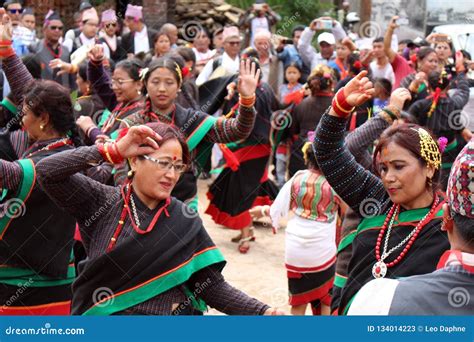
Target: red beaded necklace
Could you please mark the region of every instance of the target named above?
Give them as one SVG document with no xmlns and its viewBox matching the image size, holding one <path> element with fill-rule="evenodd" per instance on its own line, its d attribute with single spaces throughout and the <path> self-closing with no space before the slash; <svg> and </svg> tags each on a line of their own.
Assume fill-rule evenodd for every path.
<svg viewBox="0 0 474 342">
<path fill-rule="evenodd" d="M 24 159 L 27 159 L 34 155 L 43 151 L 47 151 L 52 150 L 68 145 L 73 145 L 73 143 L 71 139 L 67 138 L 62 138 L 62 139 L 51 143 L 44 147 L 38 150 L 28 153 L 29 149 L 30 151 L 34 146 L 34 145 L 30 147 L 25 153 L 24 155 L 25 155 Z"/>
<path fill-rule="evenodd" d="M 125 220 L 128 215 L 132 225 L 134 229 L 137 233 L 142 235 L 151 232 L 155 226 L 156 223 L 162 212 L 164 211 L 166 216 L 169 217 L 169 213 L 167 209 L 172 199 L 167 198 L 164 206 L 159 209 L 146 229 L 142 230 L 139 226 L 136 225 L 133 219 L 129 204 L 132 193 L 132 186 L 128 180 L 121 188 L 121 193 L 124 200 L 124 205 L 119 219 L 118 224 L 112 237 L 110 241 L 106 251 L 109 252 L 115 247 L 118 237 L 122 231 Z"/>
<path fill-rule="evenodd" d="M 375 254 L 377 261 L 373 266 L 372 271 L 374 278 L 381 278 L 385 277 L 388 268 L 394 266 L 400 262 L 408 252 L 419 234 L 423 228 L 432 218 L 435 214 L 439 203 L 439 198 L 436 194 L 430 211 L 425 216 L 416 226 L 408 236 L 397 245 L 388 251 L 388 244 L 390 236 L 395 218 L 399 212 L 400 208 L 400 204 L 394 204 L 391 208 L 378 235 L 375 250 Z M 402 247 L 406 243 L 407 243 L 403 250 L 393 261 L 386 263 L 383 261 L 394 251 Z M 386 230 L 387 232 L 384 242 L 382 254 L 380 253 L 382 240 Z"/>
</svg>

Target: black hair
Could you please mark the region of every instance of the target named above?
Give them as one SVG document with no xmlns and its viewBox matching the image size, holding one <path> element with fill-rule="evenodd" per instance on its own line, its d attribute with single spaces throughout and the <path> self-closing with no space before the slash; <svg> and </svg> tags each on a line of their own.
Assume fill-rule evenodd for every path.
<svg viewBox="0 0 474 342">
<path fill-rule="evenodd" d="M 450 82 L 449 76 L 446 72 L 432 71 L 428 76 L 428 83 L 431 89 L 436 90 L 434 89 L 439 88 L 442 90 L 446 89 L 449 86 Z"/>
<path fill-rule="evenodd" d="M 392 85 L 390 81 L 388 79 L 384 78 L 376 78 L 374 81 L 374 85 L 375 83 L 379 83 L 389 97 L 392 91 Z"/>
<path fill-rule="evenodd" d="M 296 25 L 292 30 L 292 38 L 294 38 L 296 32 L 300 31 L 304 31 L 305 27 L 304 25 Z"/>
<path fill-rule="evenodd" d="M 84 81 L 88 81 L 87 68 L 87 62 L 85 61 L 80 64 L 79 63 L 78 70 L 78 74 Z"/>
<path fill-rule="evenodd" d="M 159 38 L 160 37 L 164 35 L 167 37 L 168 37 L 168 38 L 170 42 L 170 46 L 171 44 L 171 39 L 168 33 L 167 33 L 163 30 L 161 30 L 153 36 L 153 46 L 155 45 Z"/>
<path fill-rule="evenodd" d="M 190 94 L 187 89 L 186 85 L 182 85 L 181 88 L 181 93 L 185 100 L 190 104 L 193 109 L 198 109 L 199 107 L 198 103 L 195 100 Z M 181 55 L 176 52 L 177 53 L 170 53 L 165 56 L 165 58 L 168 58 L 172 60 L 178 65 L 182 71 L 185 66 L 185 60 Z M 148 73 L 148 75 L 151 71 L 151 67 Z M 175 74 L 176 70 L 174 70 Z M 184 83 L 184 78 L 183 81 Z M 178 82 L 179 84 L 179 79 Z"/>
<path fill-rule="evenodd" d="M 315 154 L 313 149 L 313 145 L 312 143 L 306 151 L 305 154 L 306 167 L 309 169 L 312 168 L 310 169 L 320 170 L 319 166 L 317 162 Z"/>
<path fill-rule="evenodd" d="M 68 135 L 76 146 L 81 146 L 81 141 L 74 118 L 72 103 L 69 90 L 56 82 L 48 80 L 36 80 L 28 84 L 28 90 L 24 96 L 24 104 L 31 110 L 34 115 L 38 117 L 43 113 L 48 113 L 53 129 L 57 132 L 63 135 Z"/>
<path fill-rule="evenodd" d="M 179 54 L 183 59 L 184 57 L 185 62 L 192 61 L 194 66 L 196 62 L 196 56 L 192 48 L 184 47 L 180 47 L 176 49 L 176 53 Z"/>
<path fill-rule="evenodd" d="M 121 69 L 125 71 L 130 77 L 132 79 L 135 81 L 139 81 L 140 79 L 140 72 L 143 67 L 142 61 L 135 59 L 130 60 L 126 59 L 128 60 L 123 60 L 116 64 L 115 69 Z"/>
<path fill-rule="evenodd" d="M 455 228 L 462 239 L 469 247 L 474 248 L 474 219 L 455 213 L 451 216 L 453 217 Z"/>
<path fill-rule="evenodd" d="M 284 76 L 285 82 L 289 82 L 288 81 L 286 78 L 286 72 L 288 68 L 293 67 L 297 69 L 300 73 L 301 74 L 299 79 L 298 80 L 299 83 L 301 80 L 302 73 L 302 69 L 301 64 L 297 61 L 292 61 L 294 62 L 290 62 L 285 68 L 284 72 Z"/>
<path fill-rule="evenodd" d="M 24 55 L 21 58 L 23 63 L 30 73 L 34 79 L 41 79 L 41 66 L 36 54 L 29 53 Z"/>
<path fill-rule="evenodd" d="M 372 43 L 383 43 L 384 41 L 384 37 L 378 37 L 374 39 Z"/>
<path fill-rule="evenodd" d="M 433 48 L 429 47 L 421 47 L 416 54 L 416 65 L 415 69 L 417 70 L 420 61 L 425 58 L 432 53 L 435 53 L 436 55 L 436 51 Z"/>
<path fill-rule="evenodd" d="M 165 68 L 172 72 L 172 73 L 180 88 L 182 84 L 182 75 L 176 68 L 182 69 L 183 65 L 181 67 L 177 61 L 178 59 L 176 55 L 167 54 L 167 56 L 158 58 L 151 62 L 148 67 L 148 70 L 144 78 L 144 82 L 145 88 L 151 74 L 157 69 L 160 68 Z M 180 56 L 179 56 L 183 62 L 185 60 Z"/>
<path fill-rule="evenodd" d="M 159 122 L 146 123 L 146 126 L 148 126 L 155 132 L 161 136 L 160 142 L 159 140 L 158 145 L 163 145 L 166 141 L 176 139 L 181 146 L 182 150 L 182 157 L 183 163 L 189 166 L 191 162 L 191 159 L 188 146 L 186 140 L 181 131 L 170 125 Z"/>
</svg>

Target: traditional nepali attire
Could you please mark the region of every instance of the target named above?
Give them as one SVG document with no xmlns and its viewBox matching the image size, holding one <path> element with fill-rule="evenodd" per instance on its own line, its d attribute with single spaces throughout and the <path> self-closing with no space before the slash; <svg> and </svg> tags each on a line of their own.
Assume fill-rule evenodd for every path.
<svg viewBox="0 0 474 342">
<path fill-rule="evenodd" d="M 466 143 L 460 134 L 468 122 L 463 122 L 462 110 L 469 100 L 469 93 L 470 95 L 469 84 L 462 73 L 453 94 L 449 96 L 441 93 L 436 107 L 433 112 L 429 115 L 430 109 L 433 103 L 433 95 L 429 96 L 425 99 L 417 101 L 410 106 L 409 112 L 417 118 L 420 125 L 428 128 L 438 137 L 446 137 L 448 140 L 448 144 L 442 155 L 441 178 L 442 190 L 446 189 L 451 168 L 456 157 Z"/>
<path fill-rule="evenodd" d="M 375 248 L 380 229 L 384 224 L 388 211 L 393 206 L 380 179 L 357 163 L 344 144 L 344 135 L 347 119 L 330 116 L 327 112 L 321 120 L 316 132 L 314 147 L 316 158 L 323 173 L 336 192 L 360 217 L 364 217 L 355 232 L 346 236 L 339 244 L 339 252 L 350 244 L 352 248 L 352 255 L 348 268 L 348 278 L 338 284 L 343 286 L 338 314 L 345 314 L 349 308 L 352 300 L 362 286 L 373 278 L 373 267 L 377 260 L 375 254 Z M 429 273 L 436 269 L 436 264 L 443 252 L 449 249 L 449 243 L 445 232 L 440 230 L 442 213 L 441 202 L 421 230 L 411 247 L 406 258 L 387 270 L 387 278 L 394 278 Z M 402 208 L 393 223 L 393 231 L 390 237 L 389 249 L 393 247 L 406 238 L 423 217 L 429 212 L 431 208 L 420 208 L 406 211 Z M 396 250 L 398 255 L 401 251 Z"/>
<path fill-rule="evenodd" d="M 143 106 L 143 98 L 138 96 L 136 100 L 125 103 L 118 103 L 115 95 L 111 88 L 111 81 L 109 71 L 104 68 L 102 62 L 98 63 L 89 60 L 87 72 L 88 72 L 88 78 L 92 85 L 95 93 L 99 95 L 106 109 L 103 112 L 98 123 L 98 128 L 91 129 L 88 133 L 88 138 L 94 142 L 97 138 L 98 135 L 107 135 L 114 139 L 116 138 L 118 134 L 117 130 L 120 126 L 120 121 L 142 110 Z"/>
<path fill-rule="evenodd" d="M 61 211 L 39 186 L 36 176 L 36 166 L 39 161 L 48 156 L 71 148 L 67 139 L 36 142 L 29 147 L 27 132 L 17 131 L 2 134 L 0 140 L 1 149 L 0 174 L 0 186 L 3 190 L 0 208 L 0 315 L 66 315 L 70 313 L 71 285 L 75 277 L 72 250 L 72 242 L 75 224 L 73 217 Z M 23 90 L 33 79 L 19 58 L 15 55 L 3 60 L 3 67 L 11 85 L 14 98 L 20 104 L 23 99 Z"/>
<path fill-rule="evenodd" d="M 244 141 L 228 144 L 224 148 L 224 156 L 226 157 L 227 165 L 210 187 L 208 194 L 210 204 L 206 211 L 216 223 L 232 229 L 242 229 L 250 225 L 252 220 L 248 210 L 255 206 L 271 204 L 278 192 L 278 188 L 268 177 L 268 164 L 272 150 L 270 139 L 272 115 L 272 109 L 278 109 L 278 103 L 273 92 L 268 84 L 263 83 L 256 89 L 256 104 L 257 116 L 255 124 L 249 137 Z"/>
<path fill-rule="evenodd" d="M 274 227 L 278 227 L 278 222 L 281 218 L 286 217 L 290 209 L 294 212 L 294 216 L 287 222 L 285 242 L 285 262 L 289 283 L 290 305 L 299 305 L 312 303 L 313 311 L 316 315 L 319 311 L 318 301 L 329 306 L 331 301 L 330 291 L 334 280 L 336 256 L 336 230 L 337 212 L 340 204 L 340 200 L 323 175 L 317 171 L 309 170 L 300 171 L 283 186 L 271 207 L 270 214 Z"/>
<path fill-rule="evenodd" d="M 97 182 L 77 172 L 90 168 L 92 164 L 102 162 L 102 157 L 95 145 L 76 149 L 45 160 L 38 165 L 38 173 L 42 187 L 55 202 L 77 219 L 88 258 L 85 262 L 80 264 L 81 272 L 73 287 L 72 314 L 88 315 L 133 314 L 149 315 L 194 314 L 206 309 L 206 303 L 229 314 L 262 314 L 268 309 L 267 305 L 249 297 L 227 284 L 220 273 L 225 264 L 225 260 L 208 235 L 198 215 L 182 215 L 190 210 L 175 197 L 161 201 L 155 209 L 150 209 L 131 191 L 141 225 L 149 226 L 153 219 L 157 219 L 155 224 L 145 231 L 133 225 L 129 214 L 123 217 L 126 196 L 120 192 L 127 191 L 127 187 L 111 187 Z M 123 222 L 120 229 L 119 221 Z"/>
<path fill-rule="evenodd" d="M 202 168 L 203 163 L 207 160 L 207 156 L 211 153 L 212 143 L 226 143 L 246 138 L 250 132 L 253 126 L 255 118 L 255 112 L 253 108 L 249 108 L 241 107 L 240 115 L 234 119 L 216 118 L 198 110 L 195 110 L 190 108 L 186 109 L 176 104 L 173 112 L 168 114 L 154 113 L 151 109 L 151 105 L 150 100 L 147 100 L 144 110 L 128 117 L 122 127 L 132 126 L 154 122 L 162 122 L 176 127 L 186 138 L 187 144 L 192 156 L 193 166 L 190 171 L 184 173 L 175 187 L 172 193 L 173 196 L 183 201 L 192 200 L 197 194 L 197 176 Z M 116 183 L 121 183 L 124 179 L 119 177 L 125 172 L 121 172 L 116 179 Z M 193 207 L 197 207 L 196 204 L 197 198 L 193 202 Z"/>
<path fill-rule="evenodd" d="M 50 62 L 55 59 L 60 59 L 66 63 L 70 63 L 70 52 L 66 47 L 59 44 L 57 48 L 53 49 L 48 43 L 45 39 L 43 39 L 37 43 L 36 46 L 32 48 L 39 63 L 41 68 L 41 79 L 46 80 L 51 80 L 55 81 L 69 89 L 76 89 L 75 76 L 71 74 L 66 73 L 58 76 L 58 69 L 52 69 L 49 65 Z"/>
</svg>

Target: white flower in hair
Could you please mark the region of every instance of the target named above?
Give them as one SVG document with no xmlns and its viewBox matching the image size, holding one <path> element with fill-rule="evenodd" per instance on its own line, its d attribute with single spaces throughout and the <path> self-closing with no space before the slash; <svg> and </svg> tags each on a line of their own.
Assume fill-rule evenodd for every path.
<svg viewBox="0 0 474 342">
<path fill-rule="evenodd" d="M 142 68 L 139 73 L 139 76 L 142 81 L 143 81 L 146 76 L 147 72 L 148 74 L 149 69 L 148 67 L 146 68 Z"/>
</svg>

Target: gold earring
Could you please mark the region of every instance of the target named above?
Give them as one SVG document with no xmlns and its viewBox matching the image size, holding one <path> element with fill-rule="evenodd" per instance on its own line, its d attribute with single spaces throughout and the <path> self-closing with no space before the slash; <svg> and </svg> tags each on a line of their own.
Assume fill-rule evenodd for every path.
<svg viewBox="0 0 474 342">
<path fill-rule="evenodd" d="M 127 174 L 127 176 L 129 179 L 133 178 L 133 177 L 135 173 L 135 172 L 134 170 L 130 170 Z"/>
<path fill-rule="evenodd" d="M 40 125 L 40 130 L 43 130 L 44 128 L 44 126 L 42 125 Z"/>
</svg>

